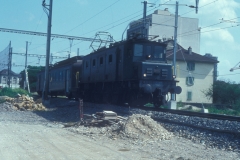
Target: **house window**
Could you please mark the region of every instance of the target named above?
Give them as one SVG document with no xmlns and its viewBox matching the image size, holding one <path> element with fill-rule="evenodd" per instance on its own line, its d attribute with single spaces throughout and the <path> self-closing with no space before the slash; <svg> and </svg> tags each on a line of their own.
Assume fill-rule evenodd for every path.
<svg viewBox="0 0 240 160">
<path fill-rule="evenodd" d="M 189 91 L 187 93 L 187 101 L 191 101 L 192 99 L 192 93 L 193 92 Z"/>
<path fill-rule="evenodd" d="M 15 77 L 13 77 L 13 82 L 11 83 L 16 84 L 17 84 L 17 78 Z"/>
<path fill-rule="evenodd" d="M 187 70 L 190 71 L 194 71 L 195 69 L 195 63 L 193 62 L 187 62 Z"/>
<path fill-rule="evenodd" d="M 95 66 L 96 65 L 96 61 L 97 60 L 93 59 L 92 64 L 92 66 Z"/>
<path fill-rule="evenodd" d="M 2 84 L 6 84 L 6 82 L 7 80 L 5 76 L 3 76 L 2 79 Z"/>
<path fill-rule="evenodd" d="M 194 85 L 194 77 L 186 77 L 186 83 L 189 87 L 190 86 Z"/>
<path fill-rule="evenodd" d="M 112 55 L 113 54 L 109 55 L 109 56 L 108 60 L 110 64 L 112 61 Z"/>
<path fill-rule="evenodd" d="M 100 65 L 104 64 L 103 63 L 103 57 L 100 57 Z"/>
</svg>

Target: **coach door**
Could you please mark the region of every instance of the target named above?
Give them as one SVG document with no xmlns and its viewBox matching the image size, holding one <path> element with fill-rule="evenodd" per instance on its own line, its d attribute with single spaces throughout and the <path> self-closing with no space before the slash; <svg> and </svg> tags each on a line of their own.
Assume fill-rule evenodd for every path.
<svg viewBox="0 0 240 160">
<path fill-rule="evenodd" d="M 71 87 L 70 82 L 71 84 L 70 77 L 70 70 L 66 70 L 65 79 L 65 90 L 67 94 L 69 91 L 70 85 Z"/>
<path fill-rule="evenodd" d="M 122 53 L 120 48 L 117 48 L 116 53 L 116 80 L 121 80 L 122 78 L 122 54 L 121 56 Z"/>
</svg>

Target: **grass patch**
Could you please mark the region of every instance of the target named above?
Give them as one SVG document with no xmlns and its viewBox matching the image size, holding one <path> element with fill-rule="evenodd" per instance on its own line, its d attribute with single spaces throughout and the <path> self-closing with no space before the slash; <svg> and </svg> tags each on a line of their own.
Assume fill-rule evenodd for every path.
<svg viewBox="0 0 240 160">
<path fill-rule="evenodd" d="M 30 95 L 26 90 L 19 88 L 14 89 L 8 88 L 4 87 L 6 88 L 4 88 L 0 90 L 0 96 L 5 96 L 12 97 L 13 98 L 17 96 L 17 94 L 24 95 L 29 95 L 30 97 Z"/>
<path fill-rule="evenodd" d="M 226 108 L 224 109 L 218 109 L 215 107 L 207 107 L 207 108 L 209 112 L 209 113 L 218 114 L 226 115 L 235 116 L 240 116 L 240 111 L 238 110 L 234 110 Z"/>
</svg>

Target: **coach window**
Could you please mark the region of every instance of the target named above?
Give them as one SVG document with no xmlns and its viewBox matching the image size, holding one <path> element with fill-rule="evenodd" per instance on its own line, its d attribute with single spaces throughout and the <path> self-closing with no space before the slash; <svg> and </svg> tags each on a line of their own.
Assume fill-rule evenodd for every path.
<svg viewBox="0 0 240 160">
<path fill-rule="evenodd" d="M 143 54 L 143 45 L 137 44 L 135 44 L 134 47 L 134 56 L 142 56 Z"/>
<path fill-rule="evenodd" d="M 100 57 L 100 65 L 103 65 L 103 57 Z"/>
<path fill-rule="evenodd" d="M 109 63 L 113 62 L 112 61 L 112 55 L 113 54 L 109 55 L 108 60 Z"/>
<path fill-rule="evenodd" d="M 62 81 L 62 70 L 59 74 L 60 78 L 60 81 Z"/>
<path fill-rule="evenodd" d="M 96 60 L 94 59 L 93 58 L 92 65 L 93 66 L 95 67 L 96 65 Z"/>
<path fill-rule="evenodd" d="M 86 68 L 88 68 L 88 61 L 86 61 Z"/>
</svg>

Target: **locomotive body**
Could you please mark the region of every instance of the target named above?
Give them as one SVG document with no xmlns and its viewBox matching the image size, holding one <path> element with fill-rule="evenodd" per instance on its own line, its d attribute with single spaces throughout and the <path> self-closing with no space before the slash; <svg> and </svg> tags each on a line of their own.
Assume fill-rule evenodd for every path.
<svg viewBox="0 0 240 160">
<path fill-rule="evenodd" d="M 166 101 L 166 96 L 169 92 L 174 93 L 181 93 L 181 88 L 176 86 L 176 82 L 173 77 L 172 72 L 172 65 L 166 63 L 166 56 L 165 51 L 166 45 L 158 42 L 149 41 L 147 40 L 133 39 L 126 41 L 120 42 L 113 44 L 108 48 L 103 48 L 97 51 L 83 57 L 82 74 L 80 78 L 79 90 L 79 95 L 84 99 L 89 101 L 91 100 L 99 102 L 144 104 L 145 103 L 152 102 L 156 106 L 163 105 Z"/>
<path fill-rule="evenodd" d="M 166 45 L 162 43 L 150 41 L 143 39 L 131 39 L 129 40 L 115 43 L 110 45 L 109 48 L 102 48 L 81 58 L 81 62 L 74 69 L 74 65 L 72 62 L 65 65 L 55 66 L 49 71 L 52 78 L 55 74 L 64 76 L 62 78 L 54 79 L 50 79 L 49 94 L 53 93 L 58 94 L 60 91 L 69 97 L 81 98 L 85 101 L 89 101 L 109 103 L 124 103 L 137 104 L 141 105 L 147 103 L 152 103 L 157 107 L 166 103 L 166 96 L 170 93 L 174 93 L 179 94 L 181 91 L 181 87 L 177 86 L 172 74 L 172 64 L 167 64 L 165 51 Z M 72 86 L 69 92 L 68 86 Z M 70 79 L 71 85 L 69 82 Z"/>
</svg>

